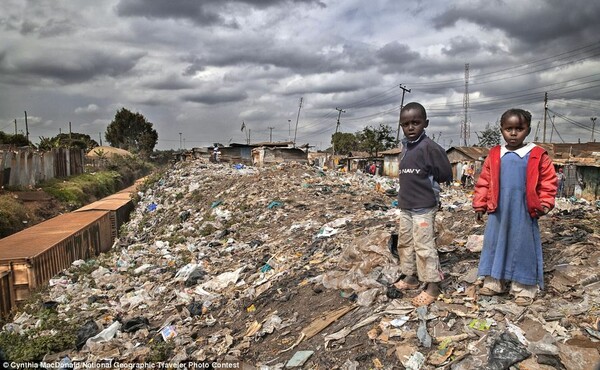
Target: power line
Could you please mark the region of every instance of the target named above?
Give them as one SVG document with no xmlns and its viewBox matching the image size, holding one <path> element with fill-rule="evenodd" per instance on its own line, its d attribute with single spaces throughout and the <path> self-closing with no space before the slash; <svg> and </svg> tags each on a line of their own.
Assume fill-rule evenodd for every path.
<svg viewBox="0 0 600 370">
<path fill-rule="evenodd" d="M 469 84 L 480 86 L 523 76 L 542 72 L 551 69 L 560 68 L 598 56 L 600 48 L 600 41 L 554 55 L 490 72 L 475 74 L 470 77 L 475 81 Z M 470 98 L 470 109 L 473 114 L 479 114 L 499 109 L 502 104 L 521 104 L 539 101 L 543 90 L 553 93 L 554 98 L 564 97 L 577 92 L 595 88 L 599 86 L 593 83 L 598 80 L 588 81 L 581 80 L 597 75 L 597 73 L 573 79 L 571 79 L 518 91 L 523 94 L 515 94 L 515 90 L 505 94 L 481 98 Z M 394 98 L 397 85 L 382 92 L 367 98 L 362 99 L 351 104 L 343 104 L 348 108 L 359 108 L 378 105 L 387 105 L 388 100 Z M 458 111 L 451 107 L 463 105 L 464 102 L 456 101 L 430 105 L 427 110 L 434 112 L 436 116 L 458 116 Z M 442 85 L 457 88 L 462 79 L 451 79 L 441 81 L 419 82 L 415 81 L 410 83 L 413 87 L 423 91 L 436 86 L 437 90 Z M 327 124 L 333 113 L 328 113 L 323 116 L 302 126 L 306 129 L 315 127 L 326 126 L 307 135 L 309 137 L 318 135 L 328 131 Z M 380 116 L 384 116 L 398 110 L 397 106 L 385 110 L 364 115 L 347 117 L 346 122 L 370 119 Z M 581 81 L 574 85 L 573 81 Z M 580 85 L 580 88 L 573 88 Z M 566 84 L 570 86 L 561 86 Z"/>
</svg>

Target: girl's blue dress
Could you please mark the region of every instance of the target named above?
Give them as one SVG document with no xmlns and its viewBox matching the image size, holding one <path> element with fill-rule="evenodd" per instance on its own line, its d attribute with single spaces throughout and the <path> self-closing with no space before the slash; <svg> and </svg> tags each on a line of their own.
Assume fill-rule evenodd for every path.
<svg viewBox="0 0 600 370">
<path fill-rule="evenodd" d="M 543 289 L 543 265 L 542 248 L 539 230 L 538 221 L 530 216 L 527 209 L 525 192 L 527 162 L 529 158 L 529 152 L 522 158 L 514 152 L 507 152 L 501 159 L 499 200 L 496 212 L 489 214 L 484 236 L 484 244 L 481 254 L 478 272 L 479 276 L 490 276 L 496 279 L 514 281 L 527 285 L 537 285 Z"/>
</svg>

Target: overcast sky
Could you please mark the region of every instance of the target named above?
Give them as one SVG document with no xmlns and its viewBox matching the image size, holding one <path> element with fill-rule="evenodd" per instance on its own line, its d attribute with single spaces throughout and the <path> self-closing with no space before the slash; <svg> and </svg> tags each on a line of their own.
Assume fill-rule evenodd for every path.
<svg viewBox="0 0 600 370">
<path fill-rule="evenodd" d="M 25 130 L 24 110 L 27 114 L 30 139 L 34 142 L 69 131 L 84 133 L 99 141 L 120 107 L 143 114 L 159 133 L 157 149 L 172 149 L 246 142 L 248 132 L 252 142 L 296 140 L 297 145 L 308 143 L 318 149 L 326 149 L 336 128 L 337 108 L 343 109 L 339 131 L 355 133 L 366 126 L 390 125 L 396 130 L 403 87 L 410 90 L 403 102 L 419 101 L 427 108 L 431 126 L 426 131 L 445 147 L 462 145 L 461 123 L 464 119 L 465 63 L 469 63 L 469 145 L 478 143 L 477 134 L 489 124 L 495 124 L 507 108 L 520 107 L 533 112 L 531 140 L 543 138 L 544 97 L 547 91 L 549 114 L 546 127 L 546 141 L 588 142 L 593 134 L 591 117 L 600 115 L 600 1 L 576 0 L 463 0 L 459 1 L 359 0 L 101 0 L 87 1 L 47 0 L 1 0 L 0 11 L 0 130 L 13 134 L 16 118 L 18 132 Z"/>
</svg>

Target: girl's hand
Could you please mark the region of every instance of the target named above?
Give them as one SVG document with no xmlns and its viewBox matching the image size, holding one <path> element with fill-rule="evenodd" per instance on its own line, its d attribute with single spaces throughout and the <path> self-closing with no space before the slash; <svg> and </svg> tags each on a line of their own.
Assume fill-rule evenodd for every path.
<svg viewBox="0 0 600 370">
<path fill-rule="evenodd" d="M 483 222 L 483 218 L 484 212 L 482 211 L 477 211 L 476 214 L 476 219 L 477 223 L 481 224 L 485 223 Z"/>
<path fill-rule="evenodd" d="M 551 210 L 548 207 L 544 206 L 543 205 L 542 210 L 536 210 L 536 212 L 538 216 L 538 218 L 544 215 L 549 214 L 547 213 Z"/>
</svg>

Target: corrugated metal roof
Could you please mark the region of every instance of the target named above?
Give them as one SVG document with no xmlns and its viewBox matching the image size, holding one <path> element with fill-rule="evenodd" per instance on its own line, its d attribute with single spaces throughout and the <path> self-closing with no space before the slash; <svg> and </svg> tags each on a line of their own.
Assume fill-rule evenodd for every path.
<svg viewBox="0 0 600 370">
<path fill-rule="evenodd" d="M 473 160 L 480 160 L 478 159 L 487 157 L 490 148 L 484 147 L 466 147 L 462 146 L 464 147 L 452 147 L 445 151 L 447 152 L 447 153 L 453 150 L 455 150 L 472 159 Z"/>
<path fill-rule="evenodd" d="M 63 214 L 6 237 L 0 240 L 0 260 L 5 262 L 9 261 L 24 260 L 35 257 L 40 254 L 79 231 L 84 229 L 91 224 L 100 219 L 108 213 L 108 211 L 88 211 Z"/>
<path fill-rule="evenodd" d="M 569 164 L 584 166 L 600 167 L 600 158 L 593 153 L 600 151 L 600 143 L 593 142 L 587 143 L 534 143 L 537 145 L 544 148 L 555 163 L 560 165 Z M 447 152 L 455 150 L 470 158 L 476 160 L 481 157 L 486 157 L 489 152 L 489 148 L 477 147 L 450 147 Z"/>
<path fill-rule="evenodd" d="M 384 151 L 380 152 L 380 154 L 385 155 L 396 155 L 401 153 L 402 151 L 402 149 L 400 148 L 394 148 Z"/>
<path fill-rule="evenodd" d="M 87 205 L 76 210 L 74 212 L 94 210 L 102 210 L 115 211 L 120 209 L 125 206 L 131 202 L 130 196 L 125 197 L 125 194 L 118 194 L 122 197 L 112 196 L 105 198 Z"/>
<path fill-rule="evenodd" d="M 370 154 L 368 152 L 364 151 L 351 151 L 348 156 L 348 157 L 359 158 L 366 158 L 370 157 Z"/>
<path fill-rule="evenodd" d="M 537 145 L 542 147 L 547 150 L 550 156 L 554 159 L 564 158 L 579 157 L 593 157 L 593 152 L 600 151 L 600 143 L 596 142 L 590 142 L 588 143 L 534 143 Z"/>
</svg>

